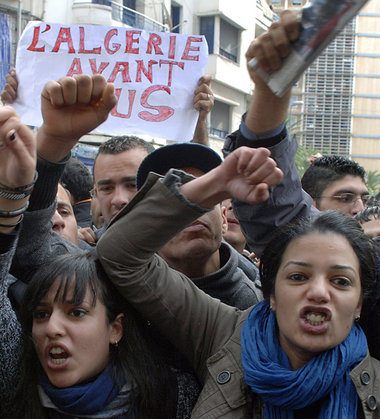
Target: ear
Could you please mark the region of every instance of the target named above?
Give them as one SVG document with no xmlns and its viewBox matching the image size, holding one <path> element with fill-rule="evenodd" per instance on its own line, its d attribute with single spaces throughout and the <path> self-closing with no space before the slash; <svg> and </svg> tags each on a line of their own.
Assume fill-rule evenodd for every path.
<svg viewBox="0 0 380 419">
<path fill-rule="evenodd" d="M 271 294 L 270 297 L 270 305 L 271 311 L 276 311 L 276 307 L 274 294 Z"/>
<path fill-rule="evenodd" d="M 312 198 L 312 205 L 316 208 L 318 209 L 317 202 L 315 198 Z"/>
<path fill-rule="evenodd" d="M 360 299 L 359 303 L 356 309 L 355 308 L 354 316 L 354 320 L 357 320 L 355 319 L 360 318 L 360 316 L 362 308 L 362 299 Z"/>
<path fill-rule="evenodd" d="M 228 223 L 226 213 L 226 208 L 225 206 L 221 206 L 221 210 L 222 224 L 222 235 L 224 235 L 228 230 Z"/>
<path fill-rule="evenodd" d="M 114 344 L 120 341 L 123 335 L 123 325 L 122 323 L 124 318 L 124 314 L 120 312 L 112 323 L 110 323 L 110 344 Z"/>
</svg>

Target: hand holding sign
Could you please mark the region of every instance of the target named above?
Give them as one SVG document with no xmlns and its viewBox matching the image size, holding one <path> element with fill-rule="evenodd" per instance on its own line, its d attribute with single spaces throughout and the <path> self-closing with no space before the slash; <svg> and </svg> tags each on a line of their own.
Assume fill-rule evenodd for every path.
<svg viewBox="0 0 380 419">
<path fill-rule="evenodd" d="M 197 88 L 194 93 L 194 108 L 200 113 L 199 116 L 200 119 L 206 119 L 208 114 L 212 109 L 214 105 L 214 97 L 212 91 L 210 87 L 211 81 L 211 75 L 205 75 L 199 79 Z"/>
<path fill-rule="evenodd" d="M 11 68 L 9 72 L 6 76 L 6 84 L 5 84 L 0 96 L 1 100 L 4 105 L 7 104 L 11 104 L 16 100 L 17 96 L 18 82 L 15 68 Z"/>
<path fill-rule="evenodd" d="M 193 93 L 197 86 L 198 79 L 203 75 L 207 61 L 207 45 L 204 37 L 169 33 L 157 33 L 127 28 L 84 25 L 64 25 L 42 22 L 30 22 L 19 41 L 17 53 L 17 72 L 19 80 L 18 96 L 14 106 L 25 123 L 37 126 L 41 125 L 40 102 L 40 93 L 48 80 L 57 80 L 64 76 L 89 75 L 102 74 L 108 83 L 113 83 L 118 101 L 107 120 L 98 128 L 98 132 L 112 135 L 147 134 L 175 141 L 191 140 L 198 115 L 193 106 Z"/>
<path fill-rule="evenodd" d="M 99 74 L 91 76 L 84 74 L 72 77 L 64 77 L 56 81 L 50 81 L 45 85 L 41 97 L 41 109 L 44 122 L 38 132 L 38 151 L 45 158 L 52 161 L 58 161 L 65 157 L 81 136 L 93 130 L 106 120 L 110 112 L 117 102 L 113 84 L 107 83 L 103 76 Z"/>
</svg>

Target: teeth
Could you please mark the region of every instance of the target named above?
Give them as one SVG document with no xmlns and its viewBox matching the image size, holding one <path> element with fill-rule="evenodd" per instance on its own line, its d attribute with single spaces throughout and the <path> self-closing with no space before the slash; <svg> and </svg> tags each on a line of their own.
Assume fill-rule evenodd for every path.
<svg viewBox="0 0 380 419">
<path fill-rule="evenodd" d="M 50 351 L 51 354 L 61 354 L 65 352 L 62 348 L 58 347 L 53 347 Z"/>
<path fill-rule="evenodd" d="M 61 358 L 57 359 L 53 358 L 51 360 L 52 363 L 57 365 L 62 364 L 66 361 L 67 358 Z"/>
<path fill-rule="evenodd" d="M 318 325 L 322 324 L 326 317 L 326 314 L 322 313 L 307 313 L 305 317 L 308 322 L 309 323 L 314 326 L 318 326 Z"/>
</svg>

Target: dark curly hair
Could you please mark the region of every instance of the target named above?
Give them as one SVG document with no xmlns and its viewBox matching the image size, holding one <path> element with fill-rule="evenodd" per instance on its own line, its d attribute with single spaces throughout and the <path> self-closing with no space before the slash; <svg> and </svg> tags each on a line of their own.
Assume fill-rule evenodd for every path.
<svg viewBox="0 0 380 419">
<path fill-rule="evenodd" d="M 373 297 L 375 291 L 377 276 L 376 253 L 375 245 L 371 239 L 365 235 L 363 230 L 355 219 L 338 211 L 330 210 L 321 213 L 314 218 L 302 219 L 298 219 L 278 230 L 266 247 L 260 260 L 260 274 L 264 298 L 268 299 L 274 291 L 276 277 L 284 254 L 289 244 L 294 240 L 306 235 L 314 232 L 327 233 L 335 233 L 347 239 L 355 253 L 359 261 L 359 266 L 363 300 Z"/>
<path fill-rule="evenodd" d="M 332 183 L 343 178 L 348 175 L 356 177 L 360 177 L 365 184 L 366 178 L 366 174 L 365 169 L 356 162 L 344 157 L 335 155 L 328 155 L 315 159 L 312 164 L 305 172 L 301 180 L 303 189 L 315 200 L 318 208 L 320 198 L 327 187 Z"/>
<path fill-rule="evenodd" d="M 154 151 L 154 146 L 150 143 L 139 137 L 131 135 L 127 136 L 115 136 L 100 145 L 98 150 L 98 154 L 118 154 L 125 151 L 137 148 L 140 148 L 147 151 L 147 155 L 153 151 Z"/>
</svg>

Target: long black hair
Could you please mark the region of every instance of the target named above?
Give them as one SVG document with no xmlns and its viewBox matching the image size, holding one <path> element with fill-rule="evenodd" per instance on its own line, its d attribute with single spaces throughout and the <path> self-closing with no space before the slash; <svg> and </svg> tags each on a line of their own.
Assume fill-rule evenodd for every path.
<svg viewBox="0 0 380 419">
<path fill-rule="evenodd" d="M 281 264 L 283 255 L 291 241 L 313 232 L 328 233 L 334 233 L 344 237 L 347 240 L 354 251 L 359 261 L 360 278 L 362 290 L 362 296 L 364 301 L 373 297 L 375 290 L 377 275 L 376 252 L 373 241 L 367 237 L 359 224 L 354 218 L 335 210 L 330 210 L 322 212 L 314 218 L 300 219 L 290 223 L 277 231 L 266 247 L 260 260 L 260 276 L 264 298 L 268 299 L 274 291 L 275 282 L 278 270 Z"/>
<path fill-rule="evenodd" d="M 24 332 L 25 347 L 24 362 L 24 379 L 17 398 L 18 417 L 27 418 L 43 418 L 47 415 L 40 403 L 37 388 L 41 368 L 32 339 L 33 313 L 41 300 L 58 280 L 58 288 L 54 299 L 76 305 L 82 302 L 89 288 L 93 298 L 93 306 L 99 300 L 105 305 L 108 322 L 113 322 L 119 313 L 124 313 L 123 326 L 123 338 L 119 341 L 117 349 L 110 348 L 110 362 L 114 371 L 115 379 L 117 379 L 116 371 L 122 368 L 130 373 L 137 386 L 132 398 L 139 418 L 160 418 L 165 419 L 175 417 L 177 402 L 177 382 L 170 368 L 164 364 L 146 327 L 146 322 L 142 320 L 138 314 L 120 295 L 108 279 L 98 260 L 95 252 L 62 255 L 46 263 L 35 273 L 26 290 L 20 314 L 20 319 Z"/>
</svg>

